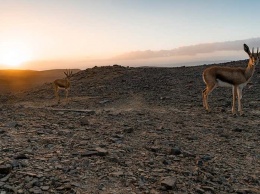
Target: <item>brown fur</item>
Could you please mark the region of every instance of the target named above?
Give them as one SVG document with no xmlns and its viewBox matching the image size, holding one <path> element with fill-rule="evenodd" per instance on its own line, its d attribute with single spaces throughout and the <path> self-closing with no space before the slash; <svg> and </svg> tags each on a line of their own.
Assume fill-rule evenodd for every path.
<svg viewBox="0 0 260 194">
<path fill-rule="evenodd" d="M 72 76 L 72 71 L 68 71 L 67 69 L 67 71 L 63 73 L 66 75 L 66 78 L 62 79 L 58 79 L 53 82 L 55 95 L 57 97 L 58 101 L 58 103 L 60 102 L 60 98 L 58 93 L 59 91 L 59 89 L 64 89 L 66 92 L 66 100 L 68 103 L 68 94 L 70 87 L 71 83 L 70 85 L 70 79 Z"/>
<path fill-rule="evenodd" d="M 242 95 L 242 90 L 247 84 L 250 80 L 255 70 L 255 65 L 257 65 L 259 61 L 259 57 L 258 48 L 256 54 L 250 52 L 249 47 L 245 44 L 244 43 L 244 48 L 245 52 L 249 55 L 249 60 L 248 65 L 246 68 L 238 67 L 228 67 L 214 66 L 206 68 L 203 73 L 203 79 L 207 87 L 203 90 L 202 95 L 203 101 L 203 105 L 207 111 L 210 111 L 208 103 L 208 96 L 216 87 L 231 86 L 233 90 L 233 98 L 232 113 L 234 114 L 236 113 L 235 108 L 235 99 L 238 98 L 238 109 L 241 115 L 242 113 L 243 115 L 241 103 Z"/>
</svg>

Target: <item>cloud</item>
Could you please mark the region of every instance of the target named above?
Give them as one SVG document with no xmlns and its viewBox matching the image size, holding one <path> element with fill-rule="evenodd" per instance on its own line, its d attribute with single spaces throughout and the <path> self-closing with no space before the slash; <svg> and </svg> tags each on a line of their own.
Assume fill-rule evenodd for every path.
<svg viewBox="0 0 260 194">
<path fill-rule="evenodd" d="M 113 59 L 125 60 L 146 59 L 162 57 L 187 56 L 193 56 L 199 54 L 211 53 L 221 51 L 238 51 L 243 50 L 243 45 L 244 43 L 248 44 L 250 48 L 257 45 L 260 45 L 260 38 L 253 38 L 249 39 L 223 42 L 209 43 L 180 47 L 175 49 L 167 50 L 154 51 L 150 50 L 142 51 L 135 51 L 122 54 L 115 57 Z"/>
</svg>

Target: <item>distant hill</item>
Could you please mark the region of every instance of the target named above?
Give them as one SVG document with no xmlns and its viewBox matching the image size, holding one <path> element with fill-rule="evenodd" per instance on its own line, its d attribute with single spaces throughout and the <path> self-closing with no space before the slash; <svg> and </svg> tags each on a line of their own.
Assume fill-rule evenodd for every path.
<svg viewBox="0 0 260 194">
<path fill-rule="evenodd" d="M 53 70 L 40 71 L 26 70 L 0 70 L 0 92 L 2 93 L 17 92 L 30 89 L 37 86 L 41 85 L 47 82 L 51 82 L 55 80 L 56 79 L 65 77 L 64 73 L 65 69 L 55 69 Z M 72 69 L 72 73 L 76 73 L 81 70 L 77 69 Z"/>
<path fill-rule="evenodd" d="M 71 98 L 70 106 L 76 108 L 82 108 L 82 104 L 77 102 L 82 99 L 86 104 L 85 99 L 92 98 L 98 100 L 92 105 L 94 106 L 100 102 L 106 102 L 109 98 L 111 101 L 115 99 L 119 101 L 124 101 L 135 94 L 140 94 L 145 98 L 147 102 L 153 102 L 154 98 L 160 99 L 161 95 L 166 97 L 175 92 L 181 95 L 181 99 L 191 100 L 190 96 L 184 94 L 191 90 L 191 85 L 194 85 L 193 91 L 196 91 L 196 98 L 200 104 L 201 102 L 201 92 L 205 86 L 202 79 L 202 71 L 208 66 L 212 65 L 229 66 L 246 67 L 249 60 L 242 60 L 240 61 L 235 61 L 217 64 L 193 66 L 171 67 L 126 67 L 118 65 L 97 67 L 89 68 L 75 73 L 71 80 L 71 89 L 69 93 L 69 98 Z M 27 91 L 19 93 L 11 97 L 19 100 L 24 100 L 35 101 L 46 100 L 55 99 L 52 87 L 50 83 L 44 84 Z M 256 85 L 259 82 L 257 78 L 260 66 L 257 66 L 253 81 Z M 220 89 L 213 92 L 220 91 L 227 91 L 227 94 L 223 94 L 215 95 L 215 97 L 222 96 L 233 93 L 228 90 Z M 179 96 L 172 98 L 172 103 L 174 104 L 178 103 Z M 175 85 L 187 86 L 190 90 L 184 91 L 186 90 Z M 64 92 L 61 90 L 60 94 L 64 99 Z"/>
</svg>

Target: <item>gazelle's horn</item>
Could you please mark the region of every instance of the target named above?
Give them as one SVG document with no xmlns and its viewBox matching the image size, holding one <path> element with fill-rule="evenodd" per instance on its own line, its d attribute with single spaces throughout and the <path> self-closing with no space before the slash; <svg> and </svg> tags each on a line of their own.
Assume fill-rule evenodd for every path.
<svg viewBox="0 0 260 194">
<path fill-rule="evenodd" d="M 67 78 L 69 74 L 68 69 L 67 68 L 64 73 L 66 76 Z"/>
<path fill-rule="evenodd" d="M 252 54 L 254 54 L 254 46 L 252 49 Z"/>
</svg>

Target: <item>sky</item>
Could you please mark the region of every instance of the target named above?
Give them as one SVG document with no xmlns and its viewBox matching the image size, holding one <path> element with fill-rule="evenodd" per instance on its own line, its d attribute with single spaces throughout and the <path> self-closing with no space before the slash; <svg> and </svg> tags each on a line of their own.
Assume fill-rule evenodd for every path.
<svg viewBox="0 0 260 194">
<path fill-rule="evenodd" d="M 260 27 L 258 20 L 257 7 L 260 7 L 260 1 L 256 0 L 168 0 L 48 0 L 0 0 L 0 69 L 5 68 L 23 68 L 22 63 L 33 61 L 62 61 L 67 62 L 91 60 L 105 59 L 125 53 L 136 51 L 143 51 L 150 50 L 154 51 L 175 49 L 181 47 L 206 43 L 222 42 L 240 40 L 259 37 Z M 45 69 L 52 68 L 56 68 L 54 63 L 49 67 L 47 63 Z M 33 69 L 43 69 L 41 62 L 41 67 L 29 66 Z"/>
</svg>

